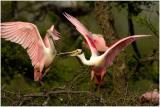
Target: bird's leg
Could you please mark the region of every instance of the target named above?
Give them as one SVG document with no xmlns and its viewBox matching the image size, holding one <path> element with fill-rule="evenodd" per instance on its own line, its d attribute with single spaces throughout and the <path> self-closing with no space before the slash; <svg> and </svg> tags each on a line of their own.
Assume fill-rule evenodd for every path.
<svg viewBox="0 0 160 107">
<path fill-rule="evenodd" d="M 42 85 L 43 87 L 44 83 L 41 79 L 39 82 L 41 87 Z"/>
<path fill-rule="evenodd" d="M 100 94 L 100 90 L 101 84 L 98 84 L 97 89 L 97 93 Z"/>
<path fill-rule="evenodd" d="M 43 76 L 42 73 L 44 66 L 44 64 L 42 62 L 42 60 L 39 66 L 39 71 L 40 75 L 39 80 L 42 80 Z"/>
<path fill-rule="evenodd" d="M 44 88 L 44 82 L 42 81 L 43 77 L 43 76 L 42 72 L 38 71 L 37 73 L 41 75 L 36 76 L 39 78 L 35 81 L 38 81 L 38 85 L 40 86 L 40 90 L 42 91 L 46 90 Z"/>
<path fill-rule="evenodd" d="M 100 94 L 100 90 L 102 81 L 101 76 L 102 75 L 98 74 L 96 76 L 95 74 L 96 85 L 95 86 L 95 90 L 98 95 Z"/>
<path fill-rule="evenodd" d="M 39 85 L 42 86 L 43 86 L 44 82 L 43 84 L 42 77 L 42 73 L 40 72 L 40 68 L 38 67 L 39 68 L 35 68 L 34 71 L 34 80 L 37 81 L 38 81 Z"/>
<path fill-rule="evenodd" d="M 42 77 L 42 78 L 47 74 L 48 74 L 49 69 L 50 71 L 51 66 L 48 66 L 45 71 Z"/>
<path fill-rule="evenodd" d="M 93 80 L 90 80 L 89 85 L 89 91 L 91 91 L 92 93 L 94 86 L 93 88 L 94 85 Z"/>
<path fill-rule="evenodd" d="M 91 80 L 95 79 L 94 78 L 94 71 L 92 69 L 91 74 Z"/>
<path fill-rule="evenodd" d="M 42 62 L 40 65 L 40 70 L 38 71 L 42 74 L 41 75 L 39 78 L 39 82 L 41 87 L 40 88 L 41 91 L 44 92 L 45 92 L 44 83 L 42 80 L 43 76 L 42 72 L 43 73 L 44 64 Z"/>
<path fill-rule="evenodd" d="M 101 80 L 103 80 L 104 75 L 105 77 L 106 71 L 107 70 L 104 70 L 101 74 Z"/>
<path fill-rule="evenodd" d="M 91 77 L 89 90 L 92 92 L 94 87 L 93 88 L 94 84 L 93 80 L 94 78 L 94 71 L 91 71 Z"/>
<path fill-rule="evenodd" d="M 34 69 L 34 80 L 37 81 L 41 80 L 42 74 L 40 71 L 40 67 L 36 65 Z"/>
<path fill-rule="evenodd" d="M 40 91 L 45 94 L 46 92 L 45 86 L 43 81 L 41 80 L 39 81 L 40 87 Z"/>
</svg>

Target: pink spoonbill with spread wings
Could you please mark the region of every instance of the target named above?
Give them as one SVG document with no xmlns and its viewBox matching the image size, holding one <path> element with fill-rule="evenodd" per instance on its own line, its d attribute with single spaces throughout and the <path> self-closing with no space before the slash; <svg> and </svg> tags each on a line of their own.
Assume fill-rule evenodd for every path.
<svg viewBox="0 0 160 107">
<path fill-rule="evenodd" d="M 3 22 L 5 23 L 1 23 L 1 38 L 3 38 L 6 40 L 20 44 L 24 49 L 27 49 L 27 52 L 32 62 L 32 64 L 34 67 L 34 80 L 37 81 L 41 80 L 44 75 L 49 71 L 51 64 L 56 55 L 57 52 L 54 45 L 54 41 L 60 39 L 60 33 L 56 31 L 53 24 L 50 29 L 48 29 L 45 37 L 43 41 L 42 39 L 37 28 L 34 24 L 26 22 Z M 43 68 L 45 68 L 45 72 L 43 74 Z"/>
<path fill-rule="evenodd" d="M 105 76 L 106 72 L 106 67 L 107 67 L 111 66 L 114 59 L 122 50 L 134 41 L 138 39 L 143 37 L 147 37 L 151 35 L 135 35 L 123 38 L 124 39 L 121 39 L 109 47 L 107 46 L 103 37 L 103 36 L 97 34 L 93 34 L 85 28 L 83 24 L 82 24 L 74 17 L 66 13 L 62 14 L 70 21 L 83 36 L 85 39 L 85 40 L 91 51 L 91 56 L 89 60 L 86 59 L 84 54 L 81 49 L 78 49 L 72 52 L 71 52 L 70 56 L 76 56 L 81 60 L 83 64 L 93 67 L 91 73 L 91 80 L 93 80 L 94 79 L 96 84 L 101 84 L 104 76 Z M 105 52 L 101 55 L 99 53 L 99 51 Z"/>
</svg>

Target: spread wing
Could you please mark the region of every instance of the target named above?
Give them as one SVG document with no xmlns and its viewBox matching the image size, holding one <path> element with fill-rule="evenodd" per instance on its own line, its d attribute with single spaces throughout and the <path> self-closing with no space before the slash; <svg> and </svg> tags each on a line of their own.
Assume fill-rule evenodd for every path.
<svg viewBox="0 0 160 107">
<path fill-rule="evenodd" d="M 41 59 L 43 55 L 44 45 L 39 33 L 38 29 L 37 28 L 34 24 L 25 22 L 3 22 L 5 23 L 1 23 L 1 34 L 0 36 L 6 40 L 20 44 L 24 49 L 27 49 L 27 52 L 32 62 L 32 64 L 33 66 L 37 64 Z"/>
<path fill-rule="evenodd" d="M 107 51 L 103 54 L 105 58 L 107 67 L 111 65 L 112 65 L 112 63 L 115 57 L 126 47 L 134 41 L 138 39 L 143 37 L 147 37 L 151 35 L 132 35 L 134 36 L 130 36 L 122 39 L 113 44 L 112 46 L 107 49 L 109 50 L 105 50 Z"/>
<path fill-rule="evenodd" d="M 76 28 L 83 36 L 87 42 L 87 44 L 88 44 L 91 51 L 92 55 L 95 54 L 93 55 L 97 55 L 97 53 L 98 53 L 95 45 L 92 38 L 92 33 L 87 30 L 83 24 L 79 22 L 76 18 L 66 13 L 62 14 L 73 24 Z"/>
</svg>

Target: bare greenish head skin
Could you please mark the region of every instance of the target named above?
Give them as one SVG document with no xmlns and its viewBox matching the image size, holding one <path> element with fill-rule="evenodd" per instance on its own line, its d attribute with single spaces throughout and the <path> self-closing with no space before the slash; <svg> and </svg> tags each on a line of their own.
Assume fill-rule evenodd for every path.
<svg viewBox="0 0 160 107">
<path fill-rule="evenodd" d="M 77 49 L 73 51 L 68 55 L 73 56 L 77 56 L 81 54 L 82 54 L 82 49 Z"/>
<path fill-rule="evenodd" d="M 70 56 L 77 56 L 81 54 L 82 54 L 83 50 L 82 52 L 82 49 L 77 49 L 75 50 L 70 52 L 66 52 L 57 54 L 58 55 L 62 55 L 67 56 L 65 55 Z"/>
</svg>

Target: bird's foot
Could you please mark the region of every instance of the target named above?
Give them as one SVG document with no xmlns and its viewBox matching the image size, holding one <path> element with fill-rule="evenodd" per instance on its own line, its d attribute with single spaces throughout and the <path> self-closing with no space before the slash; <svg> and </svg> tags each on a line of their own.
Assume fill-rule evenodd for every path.
<svg viewBox="0 0 160 107">
<path fill-rule="evenodd" d="M 40 86 L 44 86 L 44 83 L 41 79 L 39 82 Z"/>
</svg>

